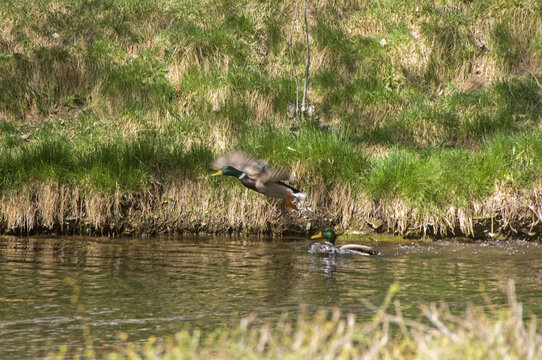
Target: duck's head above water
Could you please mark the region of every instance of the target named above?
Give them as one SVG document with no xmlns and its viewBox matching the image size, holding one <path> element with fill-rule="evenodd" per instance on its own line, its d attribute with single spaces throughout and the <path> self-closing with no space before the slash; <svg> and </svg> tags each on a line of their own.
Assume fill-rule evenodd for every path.
<svg viewBox="0 0 542 360">
<path fill-rule="evenodd" d="M 311 239 L 323 238 L 328 242 L 332 244 L 334 244 L 336 240 L 337 236 L 335 232 L 332 228 L 326 228 L 317 234 L 312 236 Z"/>
<path fill-rule="evenodd" d="M 212 174 L 212 176 L 217 176 L 221 175 L 230 176 L 240 177 L 243 173 L 243 172 L 231 166 L 224 166 L 217 172 Z"/>
</svg>

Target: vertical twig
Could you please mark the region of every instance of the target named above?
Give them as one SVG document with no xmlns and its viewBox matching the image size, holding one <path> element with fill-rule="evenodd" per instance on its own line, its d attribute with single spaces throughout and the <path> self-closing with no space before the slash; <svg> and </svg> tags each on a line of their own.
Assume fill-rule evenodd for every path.
<svg viewBox="0 0 542 360">
<path fill-rule="evenodd" d="M 491 237 L 495 236 L 494 235 L 494 205 L 495 199 L 493 196 L 491 204 Z"/>
<path fill-rule="evenodd" d="M 304 20 L 305 24 L 306 46 L 306 62 L 305 73 L 304 86 L 302 104 L 301 108 L 301 112 L 304 113 L 306 110 L 306 100 L 307 88 L 308 78 L 310 63 L 309 40 L 309 36 L 307 16 L 307 11 L 306 0 L 304 0 Z"/>
<path fill-rule="evenodd" d="M 539 82 L 537 78 L 534 73 L 533 73 L 527 69 L 523 69 L 527 72 L 528 72 L 535 81 L 538 87 L 541 88 L 542 88 L 542 86 Z"/>
<path fill-rule="evenodd" d="M 296 94 L 295 113 L 295 117 L 298 118 L 299 110 L 299 82 L 295 67 L 293 56 L 293 36 L 296 20 L 297 22 L 298 2 L 297 0 L 296 0 L 295 7 L 294 15 L 292 20 L 292 24 L 290 38 L 290 60 L 292 68 L 292 73 L 295 80 L 296 86 Z"/>
</svg>

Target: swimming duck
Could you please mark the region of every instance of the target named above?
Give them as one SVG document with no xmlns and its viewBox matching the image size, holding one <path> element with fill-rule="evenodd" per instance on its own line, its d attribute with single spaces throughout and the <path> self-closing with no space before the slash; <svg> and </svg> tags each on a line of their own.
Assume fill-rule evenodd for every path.
<svg viewBox="0 0 542 360">
<path fill-rule="evenodd" d="M 331 228 L 327 228 L 317 234 L 312 236 L 311 239 L 325 238 L 325 243 L 316 243 L 312 245 L 309 251 L 311 253 L 326 255 L 339 254 L 356 254 L 360 255 L 367 256 L 377 255 L 379 253 L 370 247 L 365 245 L 357 244 L 349 244 L 336 247 L 335 243 L 337 236 L 336 232 Z"/>
<path fill-rule="evenodd" d="M 306 194 L 284 182 L 292 180 L 288 170 L 279 167 L 271 168 L 265 163 L 254 156 L 243 152 L 232 152 L 220 156 L 215 159 L 212 165 L 213 169 L 220 170 L 211 176 L 217 176 L 221 175 L 237 177 L 244 186 L 269 197 L 282 198 L 285 205 L 295 210 L 299 210 L 291 201 L 293 197 L 302 200 L 306 198 Z"/>
</svg>

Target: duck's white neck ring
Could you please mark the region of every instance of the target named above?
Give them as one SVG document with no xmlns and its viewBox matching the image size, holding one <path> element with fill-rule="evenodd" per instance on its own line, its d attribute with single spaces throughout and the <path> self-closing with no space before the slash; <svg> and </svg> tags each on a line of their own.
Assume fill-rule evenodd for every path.
<svg viewBox="0 0 542 360">
<path fill-rule="evenodd" d="M 243 179 L 246 175 L 247 174 L 243 173 L 238 177 L 239 180 Z"/>
</svg>

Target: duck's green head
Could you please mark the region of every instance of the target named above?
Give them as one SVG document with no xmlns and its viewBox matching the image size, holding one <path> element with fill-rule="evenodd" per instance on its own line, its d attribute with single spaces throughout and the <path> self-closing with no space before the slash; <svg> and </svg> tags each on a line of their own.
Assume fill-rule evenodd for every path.
<svg viewBox="0 0 542 360">
<path fill-rule="evenodd" d="M 239 170 L 231 166 L 223 166 L 222 169 L 217 172 L 212 174 L 212 176 L 217 176 L 222 175 L 239 177 L 244 173 Z"/>
<path fill-rule="evenodd" d="M 334 244 L 336 240 L 337 236 L 335 232 L 332 228 L 326 228 L 317 234 L 312 236 L 311 239 L 324 238 L 324 239 L 332 244 Z"/>
</svg>

